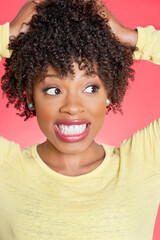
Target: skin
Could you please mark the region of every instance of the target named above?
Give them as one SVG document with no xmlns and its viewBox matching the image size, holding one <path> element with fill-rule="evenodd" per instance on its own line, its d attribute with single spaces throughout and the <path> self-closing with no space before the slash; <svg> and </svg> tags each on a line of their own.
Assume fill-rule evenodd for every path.
<svg viewBox="0 0 160 240">
<path fill-rule="evenodd" d="M 41 1 L 42 0 L 38 0 L 32 1 L 34 0 L 28 0 L 22 7 L 14 19 L 11 21 L 10 26 L 10 36 L 19 36 L 17 35 L 21 32 L 27 32 L 27 25 L 23 24 L 24 23 L 28 23 L 31 19 L 34 14 L 36 14 L 35 6 L 34 2 L 36 3 L 40 3 Z"/>
<path fill-rule="evenodd" d="M 42 160 L 52 169 L 60 173 L 71 176 L 81 175 L 92 171 L 100 165 L 105 156 L 104 149 L 94 141 L 95 136 L 97 135 L 103 124 L 106 111 L 106 106 L 107 92 L 101 80 L 98 76 L 86 77 L 81 76 L 86 72 L 79 70 L 77 64 L 74 64 L 75 72 L 75 77 L 69 76 L 65 79 L 46 77 L 45 83 L 39 82 L 38 79 L 34 87 L 33 102 L 35 106 L 31 109 L 35 109 L 37 114 L 37 119 L 40 127 L 47 139 L 43 144 L 38 145 L 37 151 Z M 53 124 L 57 121 L 62 119 L 69 119 L 73 120 L 78 119 L 88 119 L 91 123 L 91 129 L 89 135 L 83 140 L 76 143 L 68 143 L 64 142 L 57 137 L 54 131 Z M 103 3 L 101 0 L 97 0 L 97 5 L 99 8 L 99 14 L 107 18 L 110 26 L 113 32 L 119 39 L 123 43 L 131 46 L 135 46 L 137 41 L 137 32 L 124 26 L 117 20 Z M 17 15 L 10 24 L 10 36 L 16 36 L 21 32 L 27 32 L 27 25 L 23 24 L 29 22 L 33 15 L 36 14 L 35 5 L 33 0 L 28 0 L 23 6 Z M 43 87 L 51 84 L 52 85 L 57 84 L 62 91 L 63 95 L 53 96 L 49 96 L 42 91 Z M 100 88 L 97 93 L 87 94 L 83 92 L 88 82 L 93 83 L 95 82 L 99 84 Z M 50 65 L 48 69 L 48 74 L 56 74 L 55 70 Z M 31 97 L 28 95 L 28 106 L 31 101 Z M 41 0 L 35 0 L 36 4 L 42 2 Z"/>
<path fill-rule="evenodd" d="M 44 82 L 37 80 L 34 87 L 33 96 L 34 106 L 32 109 L 36 110 L 38 123 L 47 140 L 38 146 L 37 151 L 42 160 L 52 169 L 58 172 L 66 175 L 75 176 L 84 174 L 90 172 L 100 165 L 104 158 L 105 154 L 103 147 L 94 141 L 95 136 L 97 135 L 103 124 L 106 114 L 106 106 L 107 92 L 102 80 L 99 78 L 98 74 L 94 74 L 91 76 L 83 76 L 88 71 L 84 70 L 79 70 L 77 63 L 74 63 L 74 68 L 75 74 L 73 77 L 70 73 L 66 78 L 60 78 L 52 66 L 49 65 L 47 75 L 51 75 L 46 77 Z M 67 143 L 60 139 L 56 134 L 54 128 L 54 123 L 60 120 L 67 120 L 72 120 L 87 119 L 91 124 L 90 131 L 86 138 L 80 141 L 73 143 Z M 96 85 L 100 85 L 100 89 L 92 88 L 91 85 Z M 43 89 L 47 87 L 53 88 L 44 93 Z M 57 95 L 55 94 L 55 90 L 58 90 Z M 56 84 L 56 89 L 54 88 Z"/>
<path fill-rule="evenodd" d="M 104 4 L 103 1 L 99 0 L 97 0 L 97 5 L 99 6 L 100 10 L 99 9 L 99 13 L 103 18 L 103 16 L 108 19 L 108 24 L 109 24 L 111 28 L 113 33 L 119 38 L 120 42 L 122 42 L 122 43 L 130 46 L 135 47 L 137 42 L 138 34 L 136 30 L 128 28 L 120 23 L 110 11 Z"/>
</svg>

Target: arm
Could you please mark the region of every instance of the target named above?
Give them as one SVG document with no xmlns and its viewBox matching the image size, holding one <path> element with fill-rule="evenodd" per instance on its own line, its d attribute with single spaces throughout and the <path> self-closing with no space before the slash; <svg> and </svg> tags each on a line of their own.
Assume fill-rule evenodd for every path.
<svg viewBox="0 0 160 240">
<path fill-rule="evenodd" d="M 107 18 L 109 22 L 107 23 L 109 24 L 111 28 L 113 33 L 117 36 L 120 41 L 121 42 L 130 46 L 131 46 L 135 47 L 137 42 L 138 34 L 136 30 L 135 29 L 131 29 L 126 27 L 119 22 L 113 15 L 101 0 L 97 0 L 97 2 L 99 9 L 99 14 L 103 17 Z"/>
<path fill-rule="evenodd" d="M 131 29 L 124 26 L 117 20 L 103 3 L 101 0 L 97 0 L 97 4 L 99 8 L 99 14 L 108 19 L 108 22 L 113 32 L 118 38 L 122 43 L 132 46 L 137 46 L 138 50 L 134 52 L 134 58 L 138 60 L 147 60 L 160 65 L 160 51 L 157 51 L 157 46 L 160 41 L 160 31 L 156 31 L 152 26 L 146 28 L 142 28 L 138 27 L 137 30 Z M 4 57 L 10 57 L 11 53 L 13 53 L 6 48 L 9 42 L 9 36 L 17 36 L 22 30 L 23 32 L 27 31 L 27 25 L 23 25 L 24 22 L 28 22 L 35 13 L 35 5 L 32 0 L 28 0 L 21 9 L 17 15 L 10 24 L 10 29 L 8 23 L 0 27 L 0 39 L 2 39 L 2 43 L 0 43 L 0 56 Z M 38 3 L 40 0 L 35 1 Z"/>
<path fill-rule="evenodd" d="M 133 58 L 139 60 L 146 60 L 156 64 L 160 64 L 160 31 L 155 30 L 154 26 L 149 26 L 145 28 L 138 27 L 135 29 L 130 29 L 124 26 L 117 20 L 103 3 L 101 0 L 97 0 L 98 5 L 100 9 L 99 11 L 100 15 L 104 16 L 105 17 L 109 20 L 109 24 L 113 32 L 123 44 L 126 44 L 130 46 L 137 47 L 137 49 L 134 53 Z"/>
<path fill-rule="evenodd" d="M 16 37 L 20 32 L 26 32 L 27 30 L 27 25 L 22 23 L 27 23 L 31 20 L 32 16 L 36 13 L 35 8 L 35 4 L 33 0 L 28 0 L 23 6 L 20 10 L 17 15 L 12 21 L 11 23 L 7 23 L 3 25 L 0 26 L 0 62 L 2 58 L 2 57 L 9 58 L 13 52 L 8 50 L 9 37 L 12 36 Z M 39 1 L 37 0 L 36 3 L 40 2 L 40 0 Z"/>
<path fill-rule="evenodd" d="M 4 25 L 0 26 L 0 38 L 2 42 L 1 44 L 0 42 L 0 56 L 4 57 L 9 58 L 12 52 L 7 49 L 7 48 L 9 41 L 9 37 L 12 36 L 17 36 L 20 32 L 20 31 L 24 32 L 27 31 L 27 25 L 23 25 L 24 21 L 25 22 L 27 23 L 36 12 L 35 11 L 35 5 L 32 0 L 28 0 L 21 9 L 15 18 L 14 18 L 10 24 L 8 23 Z M 101 16 L 101 14 L 109 20 L 109 24 L 113 32 L 122 42 L 127 44 L 130 45 L 135 46 L 137 41 L 137 31 L 124 27 L 111 13 L 101 0 L 97 0 L 97 4 L 99 8 L 99 12 Z M 36 0 L 37 3 L 41 1 L 42 0 Z"/>
</svg>

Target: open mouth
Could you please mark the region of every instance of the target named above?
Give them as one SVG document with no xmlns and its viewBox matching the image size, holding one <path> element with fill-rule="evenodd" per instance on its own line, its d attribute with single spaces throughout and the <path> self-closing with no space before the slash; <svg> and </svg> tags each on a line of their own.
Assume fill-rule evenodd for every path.
<svg viewBox="0 0 160 240">
<path fill-rule="evenodd" d="M 62 125 L 64 124 L 58 125 L 57 123 L 57 126 L 59 130 L 62 134 L 67 136 L 68 135 L 78 135 L 84 133 L 87 128 L 89 124 L 88 122 L 88 124 L 72 125 Z"/>
<path fill-rule="evenodd" d="M 56 124 L 55 123 L 54 128 L 57 135 L 62 141 L 69 142 L 75 142 L 85 139 L 88 134 L 90 130 L 90 123 L 86 123 L 88 124 L 76 124 L 72 125 Z"/>
</svg>

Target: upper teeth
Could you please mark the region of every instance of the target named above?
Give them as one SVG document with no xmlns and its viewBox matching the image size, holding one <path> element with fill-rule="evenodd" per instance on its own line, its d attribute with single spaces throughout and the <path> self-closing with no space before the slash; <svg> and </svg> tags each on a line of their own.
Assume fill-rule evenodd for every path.
<svg viewBox="0 0 160 240">
<path fill-rule="evenodd" d="M 63 134 L 68 135 L 81 134 L 86 128 L 87 124 L 84 124 L 80 125 L 58 125 L 59 129 Z"/>
</svg>

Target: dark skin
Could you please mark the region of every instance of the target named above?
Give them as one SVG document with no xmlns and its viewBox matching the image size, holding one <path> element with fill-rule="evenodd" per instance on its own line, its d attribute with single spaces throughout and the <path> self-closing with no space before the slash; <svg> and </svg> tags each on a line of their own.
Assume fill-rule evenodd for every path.
<svg viewBox="0 0 160 240">
<path fill-rule="evenodd" d="M 33 109 L 36 109 L 37 119 L 40 127 L 47 140 L 38 146 L 38 152 L 40 156 L 47 165 L 54 170 L 63 174 L 68 175 L 75 176 L 87 173 L 95 169 L 103 160 L 105 155 L 103 147 L 95 142 L 94 139 L 103 125 L 106 113 L 106 107 L 107 91 L 97 73 L 90 76 L 83 76 L 86 72 L 86 70 L 79 70 L 78 64 L 74 63 L 75 76 L 68 75 L 67 77 L 62 79 L 58 76 L 56 77 L 52 75 L 57 75 L 56 71 L 49 65 L 47 75 L 49 75 L 45 78 L 45 82 L 39 81 L 35 84 L 33 97 L 34 103 Z M 85 139 L 74 143 L 69 143 L 65 142 L 58 137 L 55 132 L 53 126 L 54 123 L 62 119 L 65 120 L 75 120 L 84 119 L 88 120 L 91 124 L 89 133 Z M 50 90 L 44 93 L 43 89 L 47 88 L 50 87 Z M 93 85 L 97 85 L 101 88 L 96 89 Z"/>
<path fill-rule="evenodd" d="M 94 139 L 98 133 L 102 126 L 106 115 L 106 101 L 108 97 L 106 89 L 97 73 L 91 76 L 83 76 L 86 72 L 86 70 L 79 70 L 78 65 L 74 63 L 75 76 L 68 75 L 66 78 L 62 79 L 59 76 L 55 77 L 46 77 L 44 82 L 42 82 L 37 79 L 33 93 L 33 98 L 28 94 L 28 105 L 31 101 L 35 104 L 31 110 L 36 110 L 37 118 L 40 128 L 47 139 L 43 144 L 38 145 L 37 150 L 40 157 L 51 169 L 62 174 L 70 176 L 77 176 L 85 174 L 92 171 L 100 165 L 104 159 L 105 155 L 103 147 L 95 142 Z M 74 120 L 85 119 L 91 122 L 91 126 L 90 131 L 86 138 L 80 141 L 73 143 L 67 143 L 60 139 L 56 134 L 53 127 L 54 123 L 59 120 Z M 111 13 L 106 7 L 101 0 L 96 1 L 100 8 L 99 14 L 102 14 L 109 19 L 109 23 L 113 31 L 123 43 L 135 46 L 137 41 L 137 32 L 131 29 L 124 27 Z M 10 35 L 17 36 L 21 31 L 26 32 L 27 28 L 24 24 L 22 27 L 22 22 L 28 22 L 35 13 L 35 6 L 32 0 L 28 0 L 17 15 L 10 25 Z M 49 64 L 47 75 L 57 75 L 56 71 Z M 91 85 L 99 84 L 99 88 L 95 93 Z M 52 87 L 51 91 L 44 92 L 43 90 L 47 85 Z M 61 94 L 55 94 L 55 85 L 60 90 Z"/>
</svg>

